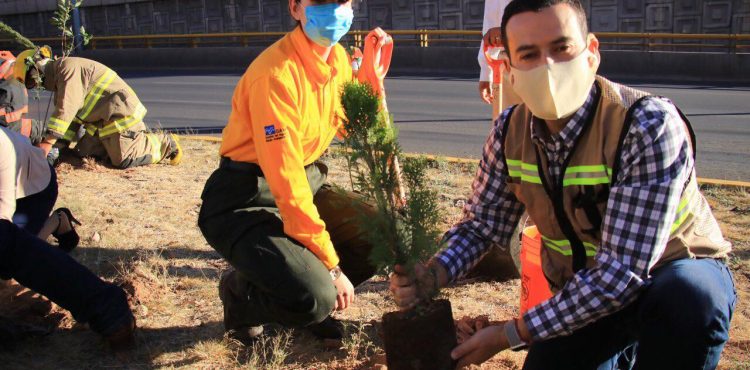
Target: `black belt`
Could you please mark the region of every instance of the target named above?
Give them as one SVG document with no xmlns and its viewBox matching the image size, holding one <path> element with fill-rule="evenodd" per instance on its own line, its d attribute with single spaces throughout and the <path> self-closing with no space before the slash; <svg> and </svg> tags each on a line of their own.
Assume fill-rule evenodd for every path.
<svg viewBox="0 0 750 370">
<path fill-rule="evenodd" d="M 263 173 L 259 165 L 255 163 L 235 161 L 227 157 L 221 157 L 220 163 L 219 167 L 236 171 L 249 173 L 259 177 L 264 177 Z"/>
</svg>

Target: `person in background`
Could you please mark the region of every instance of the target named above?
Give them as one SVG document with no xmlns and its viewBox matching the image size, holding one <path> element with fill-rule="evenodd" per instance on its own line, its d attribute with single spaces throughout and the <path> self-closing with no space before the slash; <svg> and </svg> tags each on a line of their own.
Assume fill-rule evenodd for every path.
<svg viewBox="0 0 750 370">
<path fill-rule="evenodd" d="M 500 26 L 504 11 L 510 0 L 485 0 L 484 14 L 482 32 L 483 37 L 480 46 L 477 58 L 480 68 L 479 83 L 478 88 L 481 99 L 488 104 L 492 104 L 494 98 L 492 90 L 492 85 L 498 81 L 492 81 L 492 71 L 488 64 L 484 51 L 485 44 L 495 48 L 504 48 L 500 35 Z M 515 93 L 508 80 L 507 69 L 503 75 L 503 80 L 501 84 L 502 100 L 500 103 L 500 111 L 504 110 L 512 105 L 520 103 L 520 99 Z"/>
<path fill-rule="evenodd" d="M 112 70 L 104 65 L 92 60 L 76 57 L 53 58 L 47 47 L 27 50 L 19 54 L 14 71 L 15 77 L 29 88 L 43 88 L 54 93 L 54 109 L 46 123 L 46 130 L 39 146 L 48 154 L 59 139 L 62 144 L 77 141 L 75 151 L 82 157 L 108 158 L 113 167 L 128 168 L 162 162 L 178 165 L 182 157 L 182 150 L 176 135 L 150 132 L 143 121 L 147 111 L 131 87 Z M 83 136 L 78 139 L 78 131 L 82 126 L 85 130 Z"/>
<path fill-rule="evenodd" d="M 0 218 L 11 221 L 22 229 L 44 240 L 51 234 L 58 239 L 59 247 L 67 252 L 76 247 L 79 241 L 79 237 L 72 224 L 79 223 L 67 208 L 61 208 L 50 214 L 58 197 L 58 187 L 55 170 L 47 161 L 42 149 L 31 145 L 27 137 L 4 127 L 0 127 Z"/>
</svg>

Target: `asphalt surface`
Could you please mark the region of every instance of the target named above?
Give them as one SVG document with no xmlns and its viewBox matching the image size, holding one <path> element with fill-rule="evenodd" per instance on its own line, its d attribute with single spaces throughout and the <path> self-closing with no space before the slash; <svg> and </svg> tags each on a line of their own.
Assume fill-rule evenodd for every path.
<svg viewBox="0 0 750 370">
<path fill-rule="evenodd" d="M 386 80 L 388 106 L 400 131 L 400 141 L 405 151 L 456 157 L 479 158 L 490 127 L 491 107 L 480 101 L 477 91 L 477 81 L 471 78 L 397 76 Z M 698 176 L 703 177 L 733 180 L 750 181 L 750 106 L 750 86 L 731 86 L 680 84 L 663 84 L 630 81 L 631 86 L 669 97 L 682 109 L 692 122 L 698 141 Z M 156 75 L 131 73 L 122 75 L 137 93 L 148 110 L 146 121 L 151 127 L 160 127 L 198 133 L 218 134 L 225 124 L 231 108 L 230 99 L 240 74 L 220 74 Z M 31 104 L 33 118 L 43 116 L 47 109 L 47 101 L 45 93 L 40 101 Z"/>
</svg>

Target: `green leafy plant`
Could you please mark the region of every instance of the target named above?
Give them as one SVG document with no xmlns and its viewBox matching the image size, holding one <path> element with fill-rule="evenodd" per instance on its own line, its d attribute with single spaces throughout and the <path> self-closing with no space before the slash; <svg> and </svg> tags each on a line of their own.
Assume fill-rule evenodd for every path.
<svg viewBox="0 0 750 370">
<path fill-rule="evenodd" d="M 61 45 L 63 57 L 68 57 L 77 46 L 88 44 L 92 36 L 86 32 L 83 26 L 80 27 L 81 43 L 76 45 L 72 27 L 69 24 L 73 10 L 79 8 L 82 4 L 84 0 L 57 0 L 57 7 L 50 21 L 61 33 Z"/>
<path fill-rule="evenodd" d="M 354 190 L 362 194 L 376 206 L 376 215 L 363 215 L 360 221 L 367 227 L 367 239 L 373 246 L 370 259 L 382 272 L 387 271 L 396 264 L 405 266 L 408 271 L 413 271 L 414 264 L 431 256 L 439 247 L 438 239 L 440 235 L 438 223 L 441 218 L 437 202 L 437 194 L 426 185 L 428 181 L 425 173 L 429 162 L 424 158 L 409 159 L 403 163 L 403 183 L 400 183 L 399 172 L 394 164 L 401 153 L 397 131 L 393 124 L 393 117 L 381 109 L 382 101 L 369 84 L 350 82 L 344 86 L 341 100 L 346 116 L 344 127 L 346 131 L 344 142 L 350 178 Z M 408 195 L 405 201 L 396 196 L 399 186 L 405 186 Z"/>
<path fill-rule="evenodd" d="M 0 21 L 0 34 L 5 35 L 14 41 L 22 46 L 27 49 L 31 49 L 35 48 L 35 44 L 25 37 L 16 31 L 6 24 Z"/>
</svg>

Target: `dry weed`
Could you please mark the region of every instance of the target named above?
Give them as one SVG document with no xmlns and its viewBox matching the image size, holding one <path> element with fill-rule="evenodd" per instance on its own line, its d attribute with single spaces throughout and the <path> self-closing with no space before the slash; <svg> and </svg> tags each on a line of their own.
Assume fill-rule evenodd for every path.
<svg viewBox="0 0 750 370">
<path fill-rule="evenodd" d="M 376 328 L 382 314 L 395 309 L 384 277 L 376 277 L 358 287 L 355 306 L 336 316 L 348 324 L 347 334 L 340 346 L 327 347 L 303 330 L 287 331 L 267 337 L 248 348 L 223 337 L 222 311 L 217 291 L 219 273 L 228 266 L 206 243 L 196 225 L 203 185 L 218 163 L 218 144 L 184 140 L 185 158 L 180 166 L 157 165 L 129 170 L 116 170 L 91 161 L 59 165 L 60 198 L 57 205 L 68 207 L 84 224 L 77 228 L 82 237 L 81 246 L 70 255 L 106 279 L 123 283 L 130 292 L 139 327 L 137 338 L 139 346 L 128 363 L 121 363 L 112 356 L 97 335 L 76 325 L 61 324 L 56 332 L 43 338 L 27 340 L 11 351 L 0 351 L 2 368 L 140 368 L 375 369 L 385 362 Z M 704 190 L 726 235 L 733 241 L 735 248 L 730 261 L 737 283 L 739 298 L 720 368 L 750 368 L 750 248 L 750 196 L 747 191 L 707 187 Z M 443 290 L 452 303 L 455 317 L 486 315 L 491 320 L 502 320 L 517 314 L 518 280 L 499 282 L 471 280 Z M 456 164 L 437 158 L 428 173 L 440 196 L 440 206 L 446 213 L 443 228 L 461 219 L 461 210 L 469 194 L 477 164 Z M 519 369 L 526 352 L 504 351 L 479 369 Z M 346 187 L 349 183 L 343 159 L 333 153 L 328 158 L 330 182 Z"/>
</svg>

